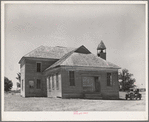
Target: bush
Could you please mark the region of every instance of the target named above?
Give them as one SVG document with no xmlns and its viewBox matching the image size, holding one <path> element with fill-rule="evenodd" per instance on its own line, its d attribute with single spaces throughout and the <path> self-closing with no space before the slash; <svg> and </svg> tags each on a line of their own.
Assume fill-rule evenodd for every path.
<svg viewBox="0 0 149 122">
<path fill-rule="evenodd" d="M 6 92 L 11 90 L 13 85 L 12 81 L 10 80 L 6 77 L 4 77 L 4 91 L 6 91 Z"/>
<path fill-rule="evenodd" d="M 17 88 L 20 88 L 20 84 L 21 83 L 17 82 Z"/>
</svg>

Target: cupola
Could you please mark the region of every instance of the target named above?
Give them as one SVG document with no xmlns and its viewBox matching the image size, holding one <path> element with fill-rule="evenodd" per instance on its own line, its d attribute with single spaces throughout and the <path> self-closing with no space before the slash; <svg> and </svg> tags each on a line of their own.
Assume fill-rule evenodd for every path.
<svg viewBox="0 0 149 122">
<path fill-rule="evenodd" d="M 104 43 L 102 42 L 104 41 L 101 41 L 97 48 L 97 56 L 102 58 L 102 59 L 106 60 L 106 47 Z"/>
</svg>

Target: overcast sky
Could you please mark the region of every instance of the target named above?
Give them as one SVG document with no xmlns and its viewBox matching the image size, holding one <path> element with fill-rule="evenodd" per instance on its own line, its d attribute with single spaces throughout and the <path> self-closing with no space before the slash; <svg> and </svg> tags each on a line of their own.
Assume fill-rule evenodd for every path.
<svg viewBox="0 0 149 122">
<path fill-rule="evenodd" d="M 5 71 L 5 75 L 15 83 L 17 80 L 15 79 L 16 75 L 20 70 L 19 64 L 18 63 L 22 56 L 23 56 L 34 49 L 42 45 L 53 46 L 78 47 L 82 45 L 86 46 L 92 53 L 96 54 L 97 50 L 96 51 L 97 47 L 102 39 L 107 48 L 107 60 L 119 66 L 123 69 L 124 68 L 128 69 L 134 76 L 138 84 L 145 84 L 145 35 L 145 4 L 120 4 L 122 5 L 114 4 L 91 4 L 86 5 L 80 4 L 71 5 L 65 4 L 6 4 L 5 9 Z"/>
</svg>

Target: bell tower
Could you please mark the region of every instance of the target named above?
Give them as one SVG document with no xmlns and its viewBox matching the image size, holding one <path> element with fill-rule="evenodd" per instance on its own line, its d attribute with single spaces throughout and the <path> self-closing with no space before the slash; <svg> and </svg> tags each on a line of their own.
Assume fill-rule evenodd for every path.
<svg viewBox="0 0 149 122">
<path fill-rule="evenodd" d="M 101 41 L 97 48 L 97 56 L 102 58 L 102 59 L 106 60 L 106 48 L 102 40 Z"/>
</svg>

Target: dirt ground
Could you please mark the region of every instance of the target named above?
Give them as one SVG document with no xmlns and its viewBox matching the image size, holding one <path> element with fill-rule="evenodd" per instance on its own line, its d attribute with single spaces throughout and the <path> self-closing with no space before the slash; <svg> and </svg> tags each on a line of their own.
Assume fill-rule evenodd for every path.
<svg viewBox="0 0 149 122">
<path fill-rule="evenodd" d="M 125 92 L 119 92 L 120 100 L 99 100 L 81 99 L 67 99 L 55 98 L 37 97 L 22 98 L 19 93 L 13 93 L 15 94 L 9 93 L 4 95 L 4 111 L 145 111 L 145 105 L 146 107 L 145 98 L 145 93 L 143 92 L 141 92 L 142 96 L 142 99 L 140 100 L 125 100 Z"/>
</svg>

